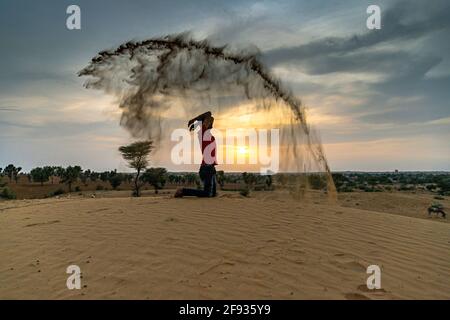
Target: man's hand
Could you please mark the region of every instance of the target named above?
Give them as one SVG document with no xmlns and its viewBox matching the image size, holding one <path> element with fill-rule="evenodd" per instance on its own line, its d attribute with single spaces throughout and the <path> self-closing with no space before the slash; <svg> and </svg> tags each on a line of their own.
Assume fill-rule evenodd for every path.
<svg viewBox="0 0 450 320">
<path fill-rule="evenodd" d="M 208 111 L 188 121 L 188 127 L 190 131 L 194 130 L 194 125 L 195 121 L 202 121 L 207 117 L 211 117 L 211 113 L 212 112 Z"/>
<path fill-rule="evenodd" d="M 188 125 L 189 131 L 193 131 L 194 129 L 194 124 L 196 120 L 195 119 L 191 119 L 188 123 Z"/>
</svg>

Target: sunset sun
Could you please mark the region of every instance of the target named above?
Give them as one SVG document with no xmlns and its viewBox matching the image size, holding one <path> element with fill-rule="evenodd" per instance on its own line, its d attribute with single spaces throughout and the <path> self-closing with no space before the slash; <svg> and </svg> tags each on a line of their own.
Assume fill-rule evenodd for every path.
<svg viewBox="0 0 450 320">
<path fill-rule="evenodd" d="M 249 151 L 247 146 L 239 146 L 237 150 L 237 153 L 240 155 L 246 155 L 250 152 Z"/>
</svg>

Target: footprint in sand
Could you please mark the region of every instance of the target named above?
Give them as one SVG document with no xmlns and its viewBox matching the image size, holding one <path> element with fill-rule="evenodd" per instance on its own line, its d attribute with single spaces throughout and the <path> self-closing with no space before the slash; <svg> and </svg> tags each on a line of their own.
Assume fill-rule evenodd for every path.
<svg viewBox="0 0 450 320">
<path fill-rule="evenodd" d="M 110 209 L 108 208 L 101 208 L 99 209 L 86 212 L 89 213 L 87 214 L 94 213 L 105 211 Z"/>
<path fill-rule="evenodd" d="M 55 220 L 53 221 L 44 222 L 40 223 L 36 223 L 25 225 L 25 227 L 29 227 L 43 225 L 47 225 L 61 222 L 59 220 Z"/>
<path fill-rule="evenodd" d="M 360 272 L 359 271 L 365 272 L 366 270 L 365 266 L 362 264 L 356 261 L 352 261 L 352 262 L 345 263 L 345 267 L 352 270 Z"/>
<path fill-rule="evenodd" d="M 355 271 L 362 272 L 360 271 L 365 272 L 366 268 L 362 263 L 358 262 L 359 258 L 355 256 L 350 254 L 340 253 L 338 253 L 333 256 L 337 258 L 331 262 L 335 264 L 346 269 L 349 269 Z"/>
<path fill-rule="evenodd" d="M 212 271 L 219 268 L 221 269 L 225 267 L 232 267 L 236 264 L 233 262 L 229 261 L 225 261 L 221 260 L 221 261 L 215 263 L 211 265 L 207 268 L 200 272 L 199 271 L 199 275 L 203 275 Z M 221 274 L 223 272 L 222 270 Z"/>
</svg>

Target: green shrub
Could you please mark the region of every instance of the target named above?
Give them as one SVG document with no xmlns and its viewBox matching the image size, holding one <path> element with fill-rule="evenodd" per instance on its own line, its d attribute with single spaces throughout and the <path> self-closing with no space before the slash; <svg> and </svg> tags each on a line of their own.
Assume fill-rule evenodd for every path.
<svg viewBox="0 0 450 320">
<path fill-rule="evenodd" d="M 75 192 L 80 192 L 81 190 L 82 189 L 78 186 L 75 187 Z"/>
<path fill-rule="evenodd" d="M 435 202 L 434 201 L 431 205 L 431 207 L 438 209 L 443 209 L 444 207 L 441 203 Z"/>
<path fill-rule="evenodd" d="M 339 192 L 352 192 L 354 191 L 352 187 L 348 186 L 343 186 L 339 188 L 338 191 Z"/>
<path fill-rule="evenodd" d="M 16 195 L 13 191 L 8 188 L 4 188 L 2 192 L 0 194 L 0 198 L 8 199 L 9 200 L 16 199 Z"/>
<path fill-rule="evenodd" d="M 106 189 L 101 185 L 97 185 L 96 190 L 99 191 Z"/>
<path fill-rule="evenodd" d="M 65 191 L 61 188 L 60 188 L 56 190 L 49 195 L 51 196 L 57 196 L 65 193 Z"/>
<path fill-rule="evenodd" d="M 124 178 L 122 174 L 118 173 L 115 171 L 111 171 L 108 177 L 108 180 L 113 190 L 117 190 L 117 188 L 121 185 L 124 180 Z"/>
</svg>

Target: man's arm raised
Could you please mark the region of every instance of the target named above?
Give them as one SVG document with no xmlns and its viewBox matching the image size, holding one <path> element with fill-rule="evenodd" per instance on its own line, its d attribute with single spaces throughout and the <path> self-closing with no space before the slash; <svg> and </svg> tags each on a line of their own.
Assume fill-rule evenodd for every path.
<svg viewBox="0 0 450 320">
<path fill-rule="evenodd" d="M 211 117 L 211 115 L 212 115 L 210 111 L 208 111 L 204 113 L 190 120 L 189 119 L 188 126 L 190 131 L 191 131 L 195 128 L 194 127 L 193 125 L 195 121 L 205 121 L 203 120 L 207 117 Z"/>
</svg>

